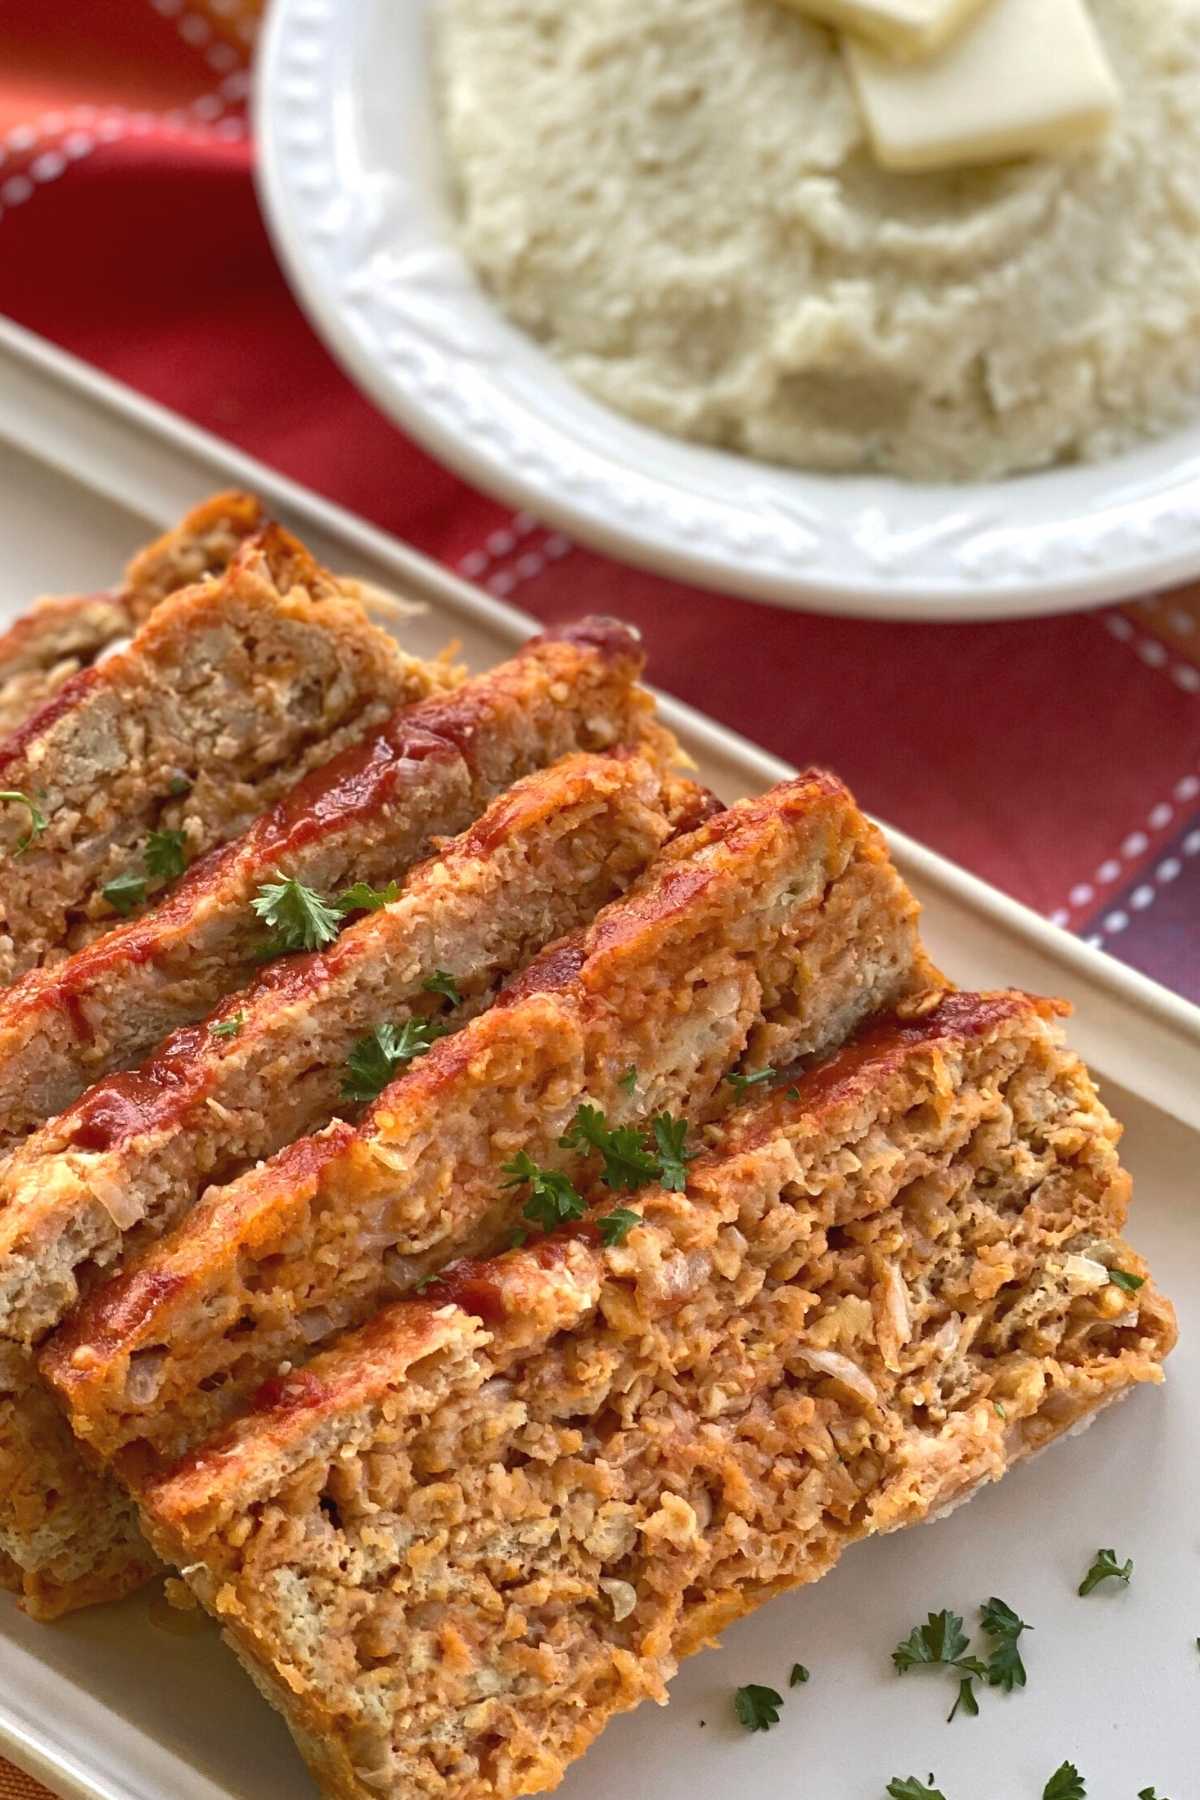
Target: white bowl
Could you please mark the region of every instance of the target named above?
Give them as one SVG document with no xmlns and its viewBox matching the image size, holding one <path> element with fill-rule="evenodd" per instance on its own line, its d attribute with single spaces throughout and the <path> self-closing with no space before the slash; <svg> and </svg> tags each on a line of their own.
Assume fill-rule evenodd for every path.
<svg viewBox="0 0 1200 1800">
<path fill-rule="evenodd" d="M 475 279 L 454 239 L 438 145 L 428 46 L 429 0 L 274 0 L 260 57 L 257 94 L 261 190 L 275 239 L 299 296 L 325 340 L 371 398 L 411 435 L 468 479 L 608 552 L 691 582 L 795 607 L 912 619 L 998 618 L 1075 609 L 1182 581 L 1200 572 L 1200 425 L 1111 461 L 971 486 L 916 484 L 881 477 L 809 475 L 678 441 L 628 420 L 575 387 L 536 343 L 509 324 Z"/>
</svg>

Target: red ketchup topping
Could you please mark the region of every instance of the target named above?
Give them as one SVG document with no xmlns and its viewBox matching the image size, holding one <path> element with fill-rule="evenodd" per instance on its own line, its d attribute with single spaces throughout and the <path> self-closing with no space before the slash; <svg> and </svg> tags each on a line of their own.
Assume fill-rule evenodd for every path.
<svg viewBox="0 0 1200 1800">
<path fill-rule="evenodd" d="M 532 642 L 559 641 L 593 648 L 612 661 L 625 656 L 641 656 L 641 638 L 636 628 L 611 616 L 603 615 L 589 615 L 580 620 L 549 629 Z"/>
<path fill-rule="evenodd" d="M 171 1123 L 179 1111 L 184 1090 L 197 1071 L 200 1048 L 208 1036 L 203 1025 L 185 1027 L 170 1036 L 160 1051 L 139 1069 L 110 1075 L 85 1093 L 67 1115 L 72 1147 L 102 1153 L 128 1137 Z"/>
</svg>

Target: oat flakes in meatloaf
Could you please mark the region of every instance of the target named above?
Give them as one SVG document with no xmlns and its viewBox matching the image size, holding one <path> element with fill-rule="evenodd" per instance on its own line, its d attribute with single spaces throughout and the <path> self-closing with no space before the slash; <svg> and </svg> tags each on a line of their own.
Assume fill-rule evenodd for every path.
<svg viewBox="0 0 1200 1800">
<path fill-rule="evenodd" d="M 378 731 L 317 769 L 244 834 L 191 869 L 165 900 L 61 961 L 30 973 L 0 995 L 0 1162 L 44 1120 L 59 1113 L 106 1073 L 138 1063 L 169 1033 L 203 1018 L 224 996 L 251 983 L 261 969 L 263 929 L 251 906 L 261 885 L 285 873 L 330 898 L 359 880 L 383 888 L 432 851 L 439 839 L 463 830 L 512 782 L 573 752 L 635 746 L 664 769 L 679 755 L 673 737 L 653 720 L 653 699 L 637 682 L 645 659 L 635 632 L 612 621 L 587 617 L 529 641 L 515 657 L 445 695 L 435 695 L 393 714 Z"/>
<path fill-rule="evenodd" d="M 834 778 L 811 771 L 673 841 L 623 898 L 606 907 L 583 932 L 552 947 L 504 990 L 494 1007 L 433 1047 L 385 1090 L 358 1126 L 343 1121 L 294 1144 L 224 1188 L 212 1188 L 181 1223 L 118 1281 L 99 1290 L 46 1359 L 80 1433 L 98 1456 L 136 1445 L 138 1457 L 176 1455 L 230 1415 L 286 1358 L 295 1361 L 458 1255 L 495 1248 L 520 1224 L 528 1192 L 508 1178 L 518 1156 L 574 1178 L 587 1154 L 560 1144 L 582 1102 L 603 1109 L 611 1126 L 645 1126 L 666 1112 L 697 1127 L 722 1113 L 732 1090 L 725 1078 L 742 1061 L 751 1069 L 817 1054 L 842 1041 L 864 1016 L 930 980 L 917 932 L 917 906 L 887 857 L 881 838 Z M 7 1302 L 10 1325 L 38 1288 L 28 1274 Z"/>
<path fill-rule="evenodd" d="M 396 707 L 457 685 L 461 671 L 405 656 L 289 535 L 272 525 L 242 544 L 225 574 L 161 600 L 126 649 L 79 673 L 0 747 L 0 789 L 26 796 L 29 804 L 0 804 L 0 983 L 67 953 L 143 905 L 160 880 L 146 853 L 152 832 L 181 832 L 180 853 L 188 861 L 235 836 L 304 774 L 378 726 Z"/>
<path fill-rule="evenodd" d="M 322 1790 L 338 1800 L 504 1800 L 553 1787 L 613 1715 L 665 1692 L 677 1663 L 773 1594 L 823 1575 L 851 1542 L 931 1517 L 1160 1371 L 1174 1338 L 1173 1313 L 1120 1235 L 1129 1186 L 1115 1155 L 1117 1132 L 1080 1063 L 1059 1045 L 1051 1007 L 1019 994 L 952 995 L 920 1019 L 877 1019 L 850 1048 L 738 1111 L 717 1148 L 691 1167 L 686 1194 L 646 1188 L 629 1202 L 640 1218 L 606 1249 L 594 1222 L 613 1206 L 603 1194 L 588 1223 L 487 1263 L 454 1267 L 420 1298 L 394 1305 L 305 1367 L 267 1385 L 252 1411 L 142 1492 L 144 1519 L 159 1552 L 179 1565 L 264 1694 L 283 1712 Z M 1114 1267 L 1144 1279 L 1134 1294 L 1109 1279 Z"/>
</svg>

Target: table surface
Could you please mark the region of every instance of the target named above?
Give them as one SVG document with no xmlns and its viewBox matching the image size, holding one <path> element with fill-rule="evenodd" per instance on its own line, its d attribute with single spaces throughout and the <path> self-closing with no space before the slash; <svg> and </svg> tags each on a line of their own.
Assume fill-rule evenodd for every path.
<svg viewBox="0 0 1200 1800">
<path fill-rule="evenodd" d="M 893 625 L 790 613 L 692 589 L 613 562 L 469 489 L 390 426 L 335 368 L 290 297 L 268 243 L 252 186 L 246 99 L 260 6 L 245 0 L 7 0 L 0 82 L 0 310 L 384 527 L 548 623 L 593 610 L 617 613 L 643 628 L 655 682 L 794 763 L 830 763 L 873 811 L 1189 998 L 1200 1001 L 1200 588 L 1139 597 L 1100 612 L 1002 625 Z M 0 1764 L 0 1800 L 22 1800 L 45 1791 Z"/>
</svg>

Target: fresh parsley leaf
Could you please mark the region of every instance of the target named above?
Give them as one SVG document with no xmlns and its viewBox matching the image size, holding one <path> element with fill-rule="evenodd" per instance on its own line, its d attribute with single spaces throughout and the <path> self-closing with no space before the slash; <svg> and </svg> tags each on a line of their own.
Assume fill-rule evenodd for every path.
<svg viewBox="0 0 1200 1800">
<path fill-rule="evenodd" d="M 529 1232 L 519 1227 L 514 1229 L 510 1235 L 508 1248 L 515 1250 L 523 1247 L 529 1239 Z"/>
<path fill-rule="evenodd" d="M 246 1014 L 243 1010 L 227 1018 L 216 1022 L 209 1026 L 209 1031 L 211 1035 L 221 1038 L 233 1038 L 239 1034 L 245 1022 Z"/>
<path fill-rule="evenodd" d="M 1086 1800 L 1086 1789 L 1085 1784 L 1076 1767 L 1068 1761 L 1064 1761 L 1050 1778 L 1044 1787 L 1042 1800 Z"/>
<path fill-rule="evenodd" d="M 383 888 L 376 888 L 361 880 L 339 894 L 336 904 L 341 914 L 349 914 L 358 911 L 377 911 L 392 903 L 399 897 L 400 889 L 398 882 L 391 881 Z"/>
<path fill-rule="evenodd" d="M 966 1716 L 978 1716 L 979 1708 L 971 1675 L 966 1675 L 960 1678 L 958 1695 L 947 1717 L 947 1722 L 952 1722 L 961 1708 Z"/>
<path fill-rule="evenodd" d="M 1135 1293 L 1144 1284 L 1145 1278 L 1117 1268 L 1113 1268 L 1108 1271 L 1110 1284 L 1116 1285 L 1123 1290 L 1130 1293 Z"/>
<path fill-rule="evenodd" d="M 420 1295 L 443 1279 L 438 1271 L 431 1271 L 415 1283 L 411 1291 L 415 1294 Z"/>
<path fill-rule="evenodd" d="M 789 1679 L 789 1686 L 793 1687 L 806 1684 L 810 1678 L 810 1672 L 805 1666 L 797 1662 L 792 1667 Z"/>
<path fill-rule="evenodd" d="M 634 1226 L 641 1223 L 642 1214 L 627 1208 L 620 1207 L 596 1220 L 596 1224 L 604 1247 L 613 1247 L 621 1245 Z"/>
<path fill-rule="evenodd" d="M 121 916 L 128 916 L 145 899 L 147 882 L 145 877 L 128 872 L 116 877 L 102 888 L 102 896 Z"/>
<path fill-rule="evenodd" d="M 617 1191 L 634 1191 L 659 1177 L 660 1169 L 656 1158 L 646 1151 L 636 1130 L 626 1126 L 609 1130 L 603 1110 L 584 1103 L 577 1110 L 567 1132 L 558 1140 L 561 1148 L 598 1151 L 603 1159 L 601 1179 L 606 1186 Z"/>
<path fill-rule="evenodd" d="M 1002 1688 L 1007 1693 L 1026 1685 L 1026 1672 L 1018 1646 L 1018 1639 L 1024 1631 L 1031 1629 L 1003 1600 L 993 1596 L 980 1608 L 982 1630 L 996 1642 L 987 1659 L 987 1679 L 990 1686 Z"/>
<path fill-rule="evenodd" d="M 947 1610 L 936 1614 L 929 1613 L 926 1625 L 916 1627 L 891 1655 L 898 1673 L 902 1674 L 919 1665 L 953 1665 L 968 1651 L 970 1641 L 963 1630 L 961 1617 Z"/>
<path fill-rule="evenodd" d="M 20 856 L 28 849 L 36 837 L 46 829 L 48 822 L 47 818 L 33 799 L 19 790 L 0 791 L 0 802 L 6 802 L 21 806 L 27 810 L 29 817 L 29 825 L 24 837 L 19 841 L 14 850 L 14 856 Z"/>
<path fill-rule="evenodd" d="M 956 1670 L 960 1677 L 958 1696 L 948 1716 L 949 1723 L 961 1709 L 967 1716 L 976 1716 L 979 1710 L 973 1686 L 975 1679 L 987 1678 L 988 1669 L 980 1659 L 969 1654 L 969 1639 L 963 1630 L 961 1617 L 948 1610 L 936 1614 L 930 1613 L 924 1626 L 917 1626 L 892 1654 L 893 1664 L 901 1675 L 918 1666 L 944 1666 Z"/>
<path fill-rule="evenodd" d="M 638 1078 L 638 1071 L 636 1065 L 631 1064 L 619 1079 L 618 1084 L 626 1093 L 632 1094 L 637 1086 Z"/>
<path fill-rule="evenodd" d="M 387 1086 L 399 1066 L 427 1052 L 437 1038 L 443 1034 L 438 1022 L 410 1017 L 399 1027 L 386 1022 L 356 1042 L 346 1062 L 347 1073 L 341 1091 L 344 1098 L 359 1101 L 371 1101 Z"/>
<path fill-rule="evenodd" d="M 687 1163 L 694 1159 L 695 1153 L 686 1148 L 687 1120 L 673 1118 L 668 1112 L 655 1116 L 651 1122 L 660 1167 L 660 1179 L 663 1186 L 672 1191 L 684 1191 L 687 1183 Z"/>
<path fill-rule="evenodd" d="M 785 1097 L 791 1100 L 797 1101 L 801 1098 L 800 1088 L 794 1084 L 788 1087 L 785 1091 Z"/>
<path fill-rule="evenodd" d="M 1090 1567 L 1078 1590 L 1079 1597 L 1085 1597 L 1104 1581 L 1114 1579 L 1128 1586 L 1133 1572 L 1133 1561 L 1128 1558 L 1124 1564 L 1118 1564 L 1115 1551 L 1110 1548 L 1098 1550 Z"/>
<path fill-rule="evenodd" d="M 424 990 L 442 995 L 448 1000 L 451 1006 L 459 1006 L 462 1002 L 462 996 L 456 984 L 455 978 L 446 970 L 436 969 L 434 975 L 423 983 Z"/>
<path fill-rule="evenodd" d="M 783 1697 L 772 1688 L 757 1683 L 737 1688 L 734 1695 L 734 1706 L 738 1720 L 749 1731 L 765 1731 L 778 1723 Z"/>
<path fill-rule="evenodd" d="M 749 1089 L 762 1084 L 774 1078 L 776 1070 L 769 1066 L 748 1074 L 737 1072 L 731 1072 L 725 1078 L 728 1084 L 732 1086 L 739 1098 Z"/>
<path fill-rule="evenodd" d="M 523 1209 L 523 1217 L 549 1231 L 561 1223 L 582 1217 L 586 1210 L 584 1201 L 568 1177 L 560 1171 L 544 1169 L 534 1162 L 523 1150 L 501 1168 L 508 1178 L 503 1185 L 507 1187 L 529 1184 L 530 1196 Z"/>
<path fill-rule="evenodd" d="M 942 1791 L 932 1786 L 934 1778 L 932 1773 L 928 1777 L 929 1785 L 921 1783 L 916 1777 L 900 1778 L 894 1777 L 889 1783 L 886 1791 L 891 1800 L 947 1800 Z"/>
<path fill-rule="evenodd" d="M 1167 1796 L 1158 1796 L 1156 1789 L 1153 1785 L 1139 1790 L 1137 1800 L 1168 1800 Z"/>
<path fill-rule="evenodd" d="M 168 796 L 175 798 L 180 798 L 190 793 L 192 785 L 190 779 L 180 773 L 171 777 L 167 786 Z"/>
<path fill-rule="evenodd" d="M 261 884 L 257 895 L 251 902 L 252 909 L 273 932 L 272 951 L 279 954 L 318 950 L 336 938 L 342 915 L 338 903 L 327 903 L 313 890 L 294 878 L 279 874 L 277 881 Z"/>
<path fill-rule="evenodd" d="M 149 835 L 144 852 L 144 865 L 149 876 L 167 881 L 174 880 L 183 873 L 187 865 L 186 834 L 181 830 L 154 831 Z"/>
</svg>

